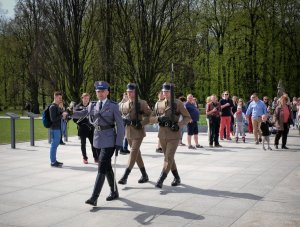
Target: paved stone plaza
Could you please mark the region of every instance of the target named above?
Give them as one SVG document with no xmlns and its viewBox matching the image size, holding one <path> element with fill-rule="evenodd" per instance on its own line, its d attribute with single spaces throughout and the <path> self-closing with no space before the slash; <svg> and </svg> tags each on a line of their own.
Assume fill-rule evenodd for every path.
<svg viewBox="0 0 300 227">
<path fill-rule="evenodd" d="M 73 226 L 130 227 L 147 225 L 156 226 L 185 226 L 189 227 L 212 226 L 300 226 L 300 138 L 297 130 L 291 130 L 287 145 L 291 150 L 282 150 L 264 151 L 261 145 L 254 145 L 253 135 L 248 135 L 245 144 L 232 141 L 221 141 L 222 148 L 209 148 L 206 134 L 199 134 L 200 143 L 205 149 L 190 150 L 185 147 L 179 147 L 175 156 L 182 183 L 179 187 L 169 186 L 173 178 L 171 172 L 165 181 L 162 189 L 156 189 L 154 185 L 160 174 L 163 162 L 163 155 L 155 152 L 157 137 L 157 133 L 149 131 L 142 145 L 142 154 L 150 180 L 149 184 L 137 184 L 141 172 L 135 167 L 129 176 L 127 185 L 119 185 L 120 200 L 108 202 L 104 199 L 109 193 L 109 188 L 106 181 L 98 201 L 98 207 L 93 208 L 83 202 L 91 196 L 98 166 L 94 163 L 83 165 L 80 147 L 80 142 L 77 137 L 71 137 L 65 146 L 58 146 L 58 160 L 64 162 L 63 168 L 54 168 L 49 166 L 49 144 L 45 141 L 37 141 L 33 148 L 29 143 L 16 143 L 16 149 L 11 149 L 9 145 L 0 145 L 0 226 Z M 117 159 L 117 180 L 123 173 L 129 156 L 119 155 Z M 88 152 L 91 162 L 92 155 L 89 147 Z M 186 144 L 186 133 L 183 140 Z"/>
</svg>

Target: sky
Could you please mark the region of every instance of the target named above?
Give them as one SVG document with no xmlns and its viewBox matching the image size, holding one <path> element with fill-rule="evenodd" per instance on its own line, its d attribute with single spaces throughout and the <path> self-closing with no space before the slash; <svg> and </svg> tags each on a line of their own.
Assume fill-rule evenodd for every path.
<svg viewBox="0 0 300 227">
<path fill-rule="evenodd" d="M 16 3 L 16 0 L 0 0 L 0 7 L 2 10 L 7 12 L 8 13 L 4 15 L 9 18 L 15 17 L 14 16 L 14 7 Z"/>
</svg>

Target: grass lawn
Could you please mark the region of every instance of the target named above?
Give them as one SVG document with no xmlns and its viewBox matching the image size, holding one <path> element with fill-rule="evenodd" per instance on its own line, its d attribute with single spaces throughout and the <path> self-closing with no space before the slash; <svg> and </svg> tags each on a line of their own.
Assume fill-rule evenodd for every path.
<svg viewBox="0 0 300 227">
<path fill-rule="evenodd" d="M 30 141 L 30 120 L 28 119 L 18 119 L 15 121 L 16 133 L 16 142 L 21 142 Z M 10 119 L 1 119 L 0 117 L 0 144 L 9 144 L 11 139 L 10 137 L 11 133 Z M 34 125 L 35 135 L 35 140 L 43 140 L 48 138 L 48 129 L 44 128 L 42 124 L 42 120 L 40 119 L 35 119 Z M 73 136 L 77 135 L 77 128 L 75 123 L 72 120 L 68 122 L 68 134 L 69 136 Z"/>
</svg>

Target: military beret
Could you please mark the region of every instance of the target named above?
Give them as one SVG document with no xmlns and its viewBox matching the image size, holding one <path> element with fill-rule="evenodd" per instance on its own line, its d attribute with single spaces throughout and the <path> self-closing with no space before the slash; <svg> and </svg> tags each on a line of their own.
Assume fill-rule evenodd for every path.
<svg viewBox="0 0 300 227">
<path fill-rule="evenodd" d="M 128 83 L 127 86 L 127 90 L 125 91 L 132 91 L 136 89 L 136 84 L 134 83 Z"/>
<path fill-rule="evenodd" d="M 170 91 L 172 86 L 172 84 L 170 83 L 165 82 L 162 87 L 162 91 Z"/>
<path fill-rule="evenodd" d="M 96 91 L 108 89 L 109 88 L 109 84 L 107 82 L 103 81 L 97 81 L 94 83 L 95 89 Z"/>
</svg>

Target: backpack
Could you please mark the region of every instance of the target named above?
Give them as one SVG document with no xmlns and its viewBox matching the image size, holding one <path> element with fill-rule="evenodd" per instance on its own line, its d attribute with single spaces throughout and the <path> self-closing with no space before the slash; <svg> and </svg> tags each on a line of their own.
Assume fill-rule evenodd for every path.
<svg viewBox="0 0 300 227">
<path fill-rule="evenodd" d="M 50 128 L 52 124 L 52 122 L 50 118 L 50 109 L 51 103 L 50 106 L 49 104 L 43 112 L 42 115 L 42 122 L 45 128 Z"/>
</svg>

